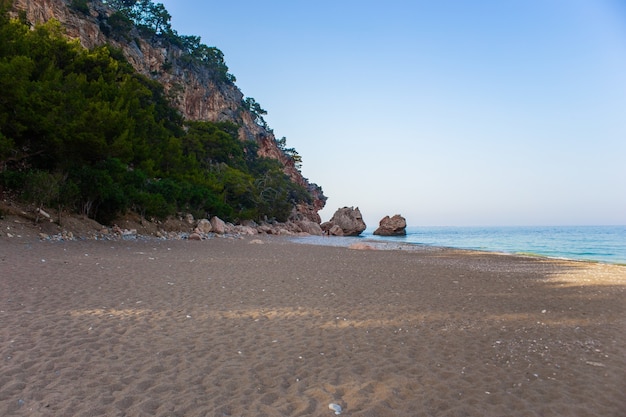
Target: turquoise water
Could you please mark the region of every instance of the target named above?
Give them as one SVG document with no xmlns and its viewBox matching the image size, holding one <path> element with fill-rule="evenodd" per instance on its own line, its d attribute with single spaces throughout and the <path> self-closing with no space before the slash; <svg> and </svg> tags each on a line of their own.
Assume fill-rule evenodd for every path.
<svg viewBox="0 0 626 417">
<path fill-rule="evenodd" d="M 530 254 L 549 257 L 626 264 L 626 226 L 561 226 L 557 227 L 407 227 L 407 235 L 402 237 L 381 237 L 372 235 L 373 229 L 367 229 L 361 237 L 378 241 L 395 242 L 419 245 L 437 246 L 519 254 Z"/>
</svg>

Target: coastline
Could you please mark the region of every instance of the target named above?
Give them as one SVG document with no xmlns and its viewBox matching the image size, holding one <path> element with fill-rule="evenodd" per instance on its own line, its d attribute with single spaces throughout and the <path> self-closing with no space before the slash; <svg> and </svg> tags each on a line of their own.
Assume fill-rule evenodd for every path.
<svg viewBox="0 0 626 417">
<path fill-rule="evenodd" d="M 346 237 L 308 236 L 297 236 L 288 238 L 293 242 L 299 244 L 304 244 L 335 247 L 343 247 L 348 248 L 352 245 L 365 245 L 377 250 L 393 250 L 418 251 L 438 251 L 442 250 L 457 251 L 472 253 L 481 253 L 505 256 L 524 257 L 557 261 L 594 264 L 601 264 L 619 266 L 626 266 L 626 262 L 612 262 L 603 260 L 570 258 L 562 256 L 551 256 L 539 252 L 525 251 L 512 252 L 494 249 L 482 249 L 454 246 L 439 245 L 427 243 L 416 243 L 384 238 L 373 238 L 370 236 Z"/>
<path fill-rule="evenodd" d="M 333 415 L 328 405 L 338 403 L 349 416 L 470 415 L 619 416 L 626 407 L 625 393 L 626 345 L 626 267 L 439 248 L 435 250 L 351 250 L 347 248 L 297 244 L 288 238 L 271 236 L 197 241 L 158 240 L 49 242 L 0 239 L 0 316 L 4 325 L 0 331 L 0 353 L 4 371 L 0 377 L 0 413 L 4 415 L 212 415 Z"/>
<path fill-rule="evenodd" d="M 469 250 L 487 251 L 519 255 L 547 257 L 553 259 L 608 263 L 609 264 L 626 265 L 626 226 L 495 226 L 479 227 L 474 226 L 454 227 L 408 227 L 404 236 L 373 236 L 371 229 L 364 232 L 361 238 L 371 240 L 423 246 L 446 247 Z"/>
</svg>

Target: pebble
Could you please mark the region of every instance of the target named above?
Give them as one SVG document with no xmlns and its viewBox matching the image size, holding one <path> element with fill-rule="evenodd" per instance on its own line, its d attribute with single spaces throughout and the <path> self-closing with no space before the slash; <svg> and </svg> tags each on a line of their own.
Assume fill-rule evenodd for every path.
<svg viewBox="0 0 626 417">
<path fill-rule="evenodd" d="M 334 403 L 330 403 L 328 407 L 335 412 L 336 416 L 337 415 L 341 414 L 342 410 L 342 407 L 338 404 Z"/>
</svg>

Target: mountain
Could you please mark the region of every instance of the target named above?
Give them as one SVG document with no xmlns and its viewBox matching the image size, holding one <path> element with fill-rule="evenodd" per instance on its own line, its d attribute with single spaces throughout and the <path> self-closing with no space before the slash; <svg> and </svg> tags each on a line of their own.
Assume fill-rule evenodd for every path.
<svg viewBox="0 0 626 417">
<path fill-rule="evenodd" d="M 313 195 L 313 204 L 298 206 L 298 217 L 320 222 L 318 211 L 323 208 L 326 200 L 320 187 L 303 177 L 297 166 L 299 159 L 284 148 L 284 142 L 277 141 L 271 129 L 266 125 L 258 111 L 260 107 L 252 100 L 246 99 L 234 82 L 234 78 L 221 69 L 197 59 L 189 59 L 189 53 L 172 37 L 156 31 L 147 31 L 131 22 L 119 18 L 119 12 L 108 4 L 98 0 L 91 1 L 45 0 L 13 0 L 11 14 L 16 17 L 20 14 L 31 26 L 54 19 L 60 22 L 69 38 L 77 39 L 83 47 L 89 49 L 107 44 L 121 51 L 126 59 L 137 72 L 156 81 L 162 85 L 171 103 L 187 121 L 231 122 L 239 126 L 238 134 L 240 141 L 255 141 L 258 145 L 258 155 L 275 159 L 281 162 L 284 171 L 294 183 L 304 186 Z M 205 48 L 208 52 L 218 54 L 218 60 L 224 58 L 218 48 Z M 196 41 L 193 37 L 182 37 Z"/>
</svg>

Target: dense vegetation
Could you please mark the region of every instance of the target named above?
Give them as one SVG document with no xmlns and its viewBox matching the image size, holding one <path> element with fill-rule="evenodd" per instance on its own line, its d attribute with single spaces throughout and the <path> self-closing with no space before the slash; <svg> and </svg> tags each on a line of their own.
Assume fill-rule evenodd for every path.
<svg viewBox="0 0 626 417">
<path fill-rule="evenodd" d="M 229 221 L 271 218 L 285 221 L 295 203 L 310 202 L 311 196 L 304 188 L 291 182 L 277 160 L 257 157 L 257 143 L 250 141 L 243 142 L 238 139 L 236 125 L 228 123 L 186 122 L 168 102 L 160 84 L 136 73 L 120 52 L 106 46 L 87 51 L 76 42 L 67 40 L 59 23 L 52 21 L 31 29 L 24 21 L 9 19 L 4 11 L 0 10 L 0 175 L 0 191 L 11 191 L 33 203 L 81 212 L 106 224 L 129 209 L 146 216 L 160 218 L 184 211 L 202 217 L 216 215 Z M 82 1 L 73 1 L 74 7 L 82 8 Z"/>
<path fill-rule="evenodd" d="M 210 47 L 200 42 L 201 38 L 197 36 L 181 35 L 171 26 L 171 16 L 162 3 L 154 3 L 150 0 L 109 0 L 104 3 L 118 11 L 109 16 L 101 16 L 101 30 L 111 36 L 128 39 L 131 28 L 135 27 L 145 36 L 155 37 L 168 44 L 179 48 L 184 52 L 182 60 L 190 63 L 195 62 L 211 69 L 218 80 L 223 82 L 232 83 L 236 81 L 235 77 L 228 72 L 228 68 L 225 62 L 223 52 L 215 47 Z M 87 0 L 73 0 L 72 7 L 78 11 L 88 10 Z"/>
</svg>

